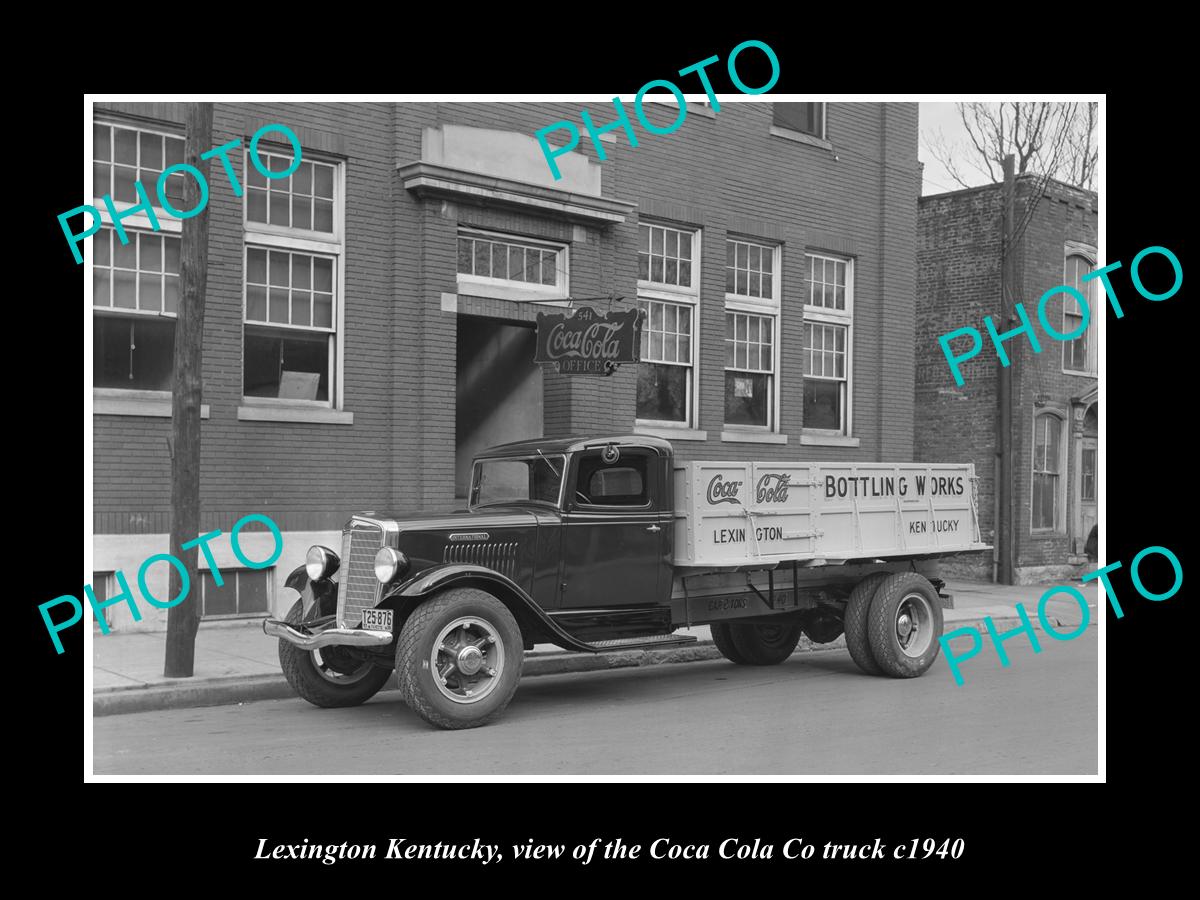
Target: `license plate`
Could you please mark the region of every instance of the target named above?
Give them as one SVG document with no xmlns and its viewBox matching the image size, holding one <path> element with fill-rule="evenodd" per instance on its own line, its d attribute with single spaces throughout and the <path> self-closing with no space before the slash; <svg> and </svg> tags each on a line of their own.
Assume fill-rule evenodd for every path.
<svg viewBox="0 0 1200 900">
<path fill-rule="evenodd" d="M 391 631 L 393 624 L 393 610 L 387 609 L 367 609 L 363 611 L 362 627 L 367 630 Z"/>
</svg>

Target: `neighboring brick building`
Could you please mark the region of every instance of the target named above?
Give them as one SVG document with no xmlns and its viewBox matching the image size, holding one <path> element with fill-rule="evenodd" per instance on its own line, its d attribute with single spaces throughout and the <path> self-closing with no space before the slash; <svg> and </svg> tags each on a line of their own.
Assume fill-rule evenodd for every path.
<svg viewBox="0 0 1200 900">
<path fill-rule="evenodd" d="M 1103 312 L 1094 282 L 1082 283 L 1079 277 L 1096 267 L 1097 194 L 1032 176 L 1019 176 L 1014 187 L 1014 221 L 1020 223 L 1032 204 L 1033 213 L 1015 245 L 1016 301 L 1023 304 L 1033 322 L 1042 352 L 1034 353 L 1024 334 L 1004 342 L 1013 372 L 1014 571 L 1018 584 L 1069 576 L 1087 561 L 1084 548 L 1089 532 L 1096 523 L 1097 381 L 1096 315 L 1079 339 L 1059 343 L 1043 333 L 1037 321 L 1037 303 L 1046 289 L 1065 284 L 1081 290 L 1094 313 Z M 985 314 L 1000 322 L 1002 186 L 988 186 L 920 198 L 917 264 L 916 456 L 918 461 L 973 461 L 979 477 L 980 523 L 985 540 L 995 545 L 997 438 L 997 364 L 995 351 L 984 333 L 984 352 L 962 365 L 963 387 L 956 386 L 937 337 L 967 325 L 982 331 Z M 1077 331 L 1080 310 L 1061 296 L 1047 303 L 1047 318 L 1061 334 Z M 980 553 L 946 564 L 987 578 L 992 576 L 992 553 Z"/>
<path fill-rule="evenodd" d="M 472 103 L 352 104 L 216 104 L 213 143 L 244 142 L 231 158 L 246 194 L 238 198 L 217 163 L 213 163 L 204 361 L 202 476 L 203 528 L 225 530 L 246 513 L 267 513 L 284 531 L 285 553 L 264 576 L 245 569 L 219 589 L 206 574 L 201 596 L 206 617 L 286 611 L 282 579 L 314 541 L 337 546 L 336 532 L 351 512 L 366 509 L 408 511 L 461 504 L 471 454 L 481 447 L 529 436 L 631 430 L 671 437 L 680 457 L 911 461 L 913 452 L 914 270 L 918 176 L 916 104 L 784 104 L 726 103 L 719 112 L 691 102 L 682 128 L 667 136 L 638 129 L 637 149 L 620 129 L 602 136 L 603 162 L 580 124 L 579 104 Z M 94 237 L 94 505 L 96 590 L 113 592 L 113 570 L 134 573 L 147 554 L 166 551 L 169 522 L 169 376 L 180 221 L 162 213 L 158 236 L 144 217 L 125 220 L 137 252 L 119 246 L 108 226 Z M 561 376 L 532 363 L 535 312 L 565 307 L 573 300 L 600 309 L 644 308 L 643 361 L 608 378 Z M 130 206 L 134 179 L 150 183 L 181 154 L 181 105 L 106 102 L 95 107 L 96 193 Z M 304 163 L 288 178 L 267 181 L 246 160 L 250 135 L 269 123 L 285 123 L 301 141 Z M 558 120 L 573 120 L 583 133 L 578 149 L 557 159 L 564 177 L 554 181 L 533 133 Z M 165 614 L 133 624 L 124 605 L 111 608 L 114 627 L 161 628 Z M 264 141 L 272 172 L 290 165 L 288 145 Z M 269 537 L 258 533 L 246 543 L 251 558 L 268 556 Z M 218 565 L 238 568 L 226 539 L 215 545 Z M 165 565 L 151 571 L 151 589 L 165 598 Z M 653 120 L 670 123 L 674 107 L 651 106 Z M 616 112 L 590 104 L 595 122 L 606 125 Z"/>
</svg>

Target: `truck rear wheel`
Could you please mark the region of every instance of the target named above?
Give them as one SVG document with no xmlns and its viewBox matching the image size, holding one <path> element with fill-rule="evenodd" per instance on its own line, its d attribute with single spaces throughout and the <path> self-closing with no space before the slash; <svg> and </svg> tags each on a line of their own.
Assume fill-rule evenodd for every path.
<svg viewBox="0 0 1200 900">
<path fill-rule="evenodd" d="M 712 623 L 710 629 L 714 644 L 722 655 L 731 662 L 741 665 L 748 665 L 748 660 L 734 644 L 732 634 L 732 626 L 727 623 Z"/>
<path fill-rule="evenodd" d="M 871 603 L 881 583 L 889 577 L 887 573 L 874 573 L 863 579 L 852 589 L 844 615 L 844 632 L 848 649 L 853 660 L 865 674 L 880 676 L 884 674 L 877 662 L 871 649 L 868 633 L 868 625 Z"/>
<path fill-rule="evenodd" d="M 290 686 L 301 697 L 314 705 L 325 708 L 336 708 L 360 705 L 373 696 L 385 685 L 391 674 L 391 670 L 355 658 L 344 648 L 334 646 L 308 651 L 280 638 L 278 653 L 283 673 Z M 287 613 L 286 623 L 299 626 L 303 619 L 303 600 L 298 600 Z"/>
<path fill-rule="evenodd" d="M 799 623 L 782 623 L 778 624 L 730 624 L 732 643 L 747 664 L 763 666 L 779 664 L 791 656 L 797 645 L 803 629 Z"/>
<path fill-rule="evenodd" d="M 868 624 L 868 635 L 874 659 L 885 674 L 894 677 L 908 678 L 920 676 L 931 666 L 940 651 L 940 639 L 943 629 L 943 612 L 937 592 L 929 581 L 914 571 L 890 575 L 879 587 L 871 603 Z"/>
<path fill-rule="evenodd" d="M 427 722 L 445 729 L 459 729 L 481 726 L 502 713 L 516 691 L 523 663 L 523 642 L 519 625 L 507 607 L 489 593 L 473 588 L 447 588 L 417 607 L 405 622 L 397 641 L 396 668 L 401 693 L 410 707 Z"/>
</svg>

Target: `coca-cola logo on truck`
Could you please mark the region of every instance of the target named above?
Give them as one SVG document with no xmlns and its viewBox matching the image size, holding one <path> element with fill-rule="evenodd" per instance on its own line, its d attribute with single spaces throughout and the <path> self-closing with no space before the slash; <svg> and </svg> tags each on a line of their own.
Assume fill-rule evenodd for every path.
<svg viewBox="0 0 1200 900">
<path fill-rule="evenodd" d="M 787 502 L 791 475 L 775 473 L 767 473 L 759 479 L 756 489 L 756 503 L 783 503 Z"/>
<path fill-rule="evenodd" d="M 559 373 L 610 375 L 618 364 L 637 362 L 640 337 L 639 319 L 640 311 L 635 309 L 601 315 L 590 307 L 582 307 L 572 315 L 539 313 L 537 317 L 537 334 L 535 363 L 554 363 Z"/>
<path fill-rule="evenodd" d="M 760 504 L 765 503 L 785 503 L 788 498 L 791 475 L 776 473 L 766 473 L 758 480 L 755 491 L 755 502 Z M 739 493 L 743 481 L 726 481 L 721 474 L 717 474 L 709 481 L 706 493 L 709 504 L 726 503 L 740 503 Z"/>
</svg>

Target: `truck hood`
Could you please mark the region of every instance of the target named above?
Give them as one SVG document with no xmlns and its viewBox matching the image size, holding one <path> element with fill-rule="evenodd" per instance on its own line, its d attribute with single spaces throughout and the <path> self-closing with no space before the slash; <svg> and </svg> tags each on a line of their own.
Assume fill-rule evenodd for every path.
<svg viewBox="0 0 1200 900">
<path fill-rule="evenodd" d="M 520 505 L 494 505 L 475 511 L 464 509 L 448 511 L 443 509 L 416 511 L 397 514 L 393 513 L 361 512 L 357 514 L 378 521 L 391 521 L 397 523 L 402 532 L 415 527 L 432 530 L 441 529 L 513 526 L 525 526 L 558 520 L 554 510 Z"/>
</svg>

